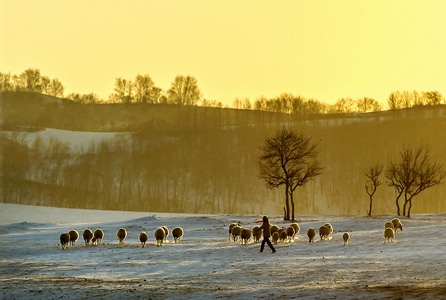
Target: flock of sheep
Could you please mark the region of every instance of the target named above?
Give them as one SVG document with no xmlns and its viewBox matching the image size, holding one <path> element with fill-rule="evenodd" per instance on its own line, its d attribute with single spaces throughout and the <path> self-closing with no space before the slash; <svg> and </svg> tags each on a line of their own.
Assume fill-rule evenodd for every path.
<svg viewBox="0 0 446 300">
<path fill-rule="evenodd" d="M 104 237 L 104 233 L 102 229 L 98 228 L 94 231 L 88 228 L 83 230 L 82 235 L 86 246 L 93 245 L 97 246 L 102 244 L 102 240 Z M 73 229 L 66 233 L 62 233 L 60 236 L 60 244 L 62 249 L 66 249 L 68 245 L 72 246 L 76 246 L 76 243 L 79 238 L 79 232 Z M 154 232 L 154 236 L 157 244 L 157 246 L 161 246 L 166 241 L 169 234 L 169 230 L 167 226 L 162 226 L 157 228 Z M 174 239 L 175 243 L 180 243 L 182 238 L 184 234 L 184 230 L 180 227 L 176 227 L 172 229 L 172 235 Z M 116 233 L 116 236 L 118 240 L 120 245 L 123 245 L 125 240 L 127 236 L 127 230 L 124 228 L 119 228 Z M 146 231 L 141 231 L 138 236 L 138 239 L 142 247 L 145 247 L 145 245 L 148 240 L 148 235 Z"/>
<path fill-rule="evenodd" d="M 241 244 L 247 244 L 252 236 L 255 243 L 260 241 L 262 235 L 262 231 L 259 226 L 255 226 L 251 229 L 240 226 L 240 223 L 231 223 L 228 227 L 228 239 L 234 241 L 241 240 Z M 277 244 L 279 242 L 292 242 L 300 232 L 300 227 L 298 223 L 292 222 L 287 228 L 283 227 L 281 228 L 277 225 L 270 225 L 271 237 L 273 244 Z M 384 243 L 388 242 L 392 242 L 396 235 L 398 228 L 401 232 L 403 229 L 400 219 L 395 218 L 390 221 L 385 223 L 384 228 Z M 332 240 L 333 226 L 329 223 L 324 223 L 319 229 L 319 236 L 321 240 Z M 306 233 L 310 243 L 314 243 L 317 232 L 315 228 L 309 227 Z M 344 245 L 348 245 L 350 238 L 350 232 L 345 231 L 342 236 Z"/>
</svg>

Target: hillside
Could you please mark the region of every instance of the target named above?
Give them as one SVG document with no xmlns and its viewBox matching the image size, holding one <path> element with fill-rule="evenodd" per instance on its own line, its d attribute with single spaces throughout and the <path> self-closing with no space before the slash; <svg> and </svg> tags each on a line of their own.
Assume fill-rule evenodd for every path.
<svg viewBox="0 0 446 300">
<path fill-rule="evenodd" d="M 320 160 L 324 167 L 323 174 L 296 191 L 296 215 L 322 214 L 365 215 L 368 207 L 368 198 L 364 188 L 364 169 L 378 162 L 386 164 L 389 158 L 396 157 L 404 145 L 415 146 L 423 142 L 429 146 L 436 161 L 446 165 L 446 106 L 435 106 L 357 115 L 333 115 L 307 116 L 279 114 L 242 110 L 164 105 L 126 105 L 120 104 L 84 105 L 46 96 L 23 93 L 5 93 L 3 99 L 3 139 L 2 202 L 99 209 L 201 213 L 260 214 L 282 214 L 284 189 L 269 190 L 257 177 L 257 158 L 265 137 L 272 135 L 279 126 L 290 126 L 309 135 L 320 144 Z M 414 199 L 413 213 L 446 213 L 446 185 L 442 184 L 425 191 Z M 374 196 L 374 214 L 395 213 L 394 191 L 383 182 Z M 107 139 L 98 138 L 106 133 Z M 43 130 L 54 127 L 59 130 Z"/>
</svg>

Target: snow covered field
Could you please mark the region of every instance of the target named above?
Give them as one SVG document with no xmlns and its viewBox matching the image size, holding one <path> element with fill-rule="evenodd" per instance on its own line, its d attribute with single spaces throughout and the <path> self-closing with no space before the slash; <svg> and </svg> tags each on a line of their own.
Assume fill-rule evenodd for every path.
<svg viewBox="0 0 446 300">
<path fill-rule="evenodd" d="M 277 243 L 275 255 L 266 250 L 259 254 L 260 244 L 251 241 L 246 245 L 228 241 L 228 224 L 238 222 L 251 229 L 262 216 L 198 215 L 80 210 L 28 206 L 0 203 L 0 299 L 169 299 L 218 299 L 222 298 L 249 299 L 257 298 L 264 299 L 444 299 L 446 295 L 446 215 L 415 215 L 410 219 L 402 218 L 403 231 L 397 235 L 394 243 L 383 243 L 383 223 L 394 216 L 352 217 L 305 216 L 298 219 L 301 229 L 297 239 L 291 243 Z M 106 233 L 102 246 L 85 246 L 81 237 L 76 246 L 60 250 L 59 235 L 74 228 L 81 233 L 84 228 L 95 229 L 99 227 Z M 183 241 L 176 245 L 170 235 L 167 244 L 157 248 L 153 235 L 154 229 L 163 225 L 170 227 L 181 226 L 185 231 Z M 309 244 L 305 231 L 310 227 L 318 228 L 328 221 L 334 226 L 333 239 Z M 124 245 L 117 244 L 116 232 L 122 226 L 129 232 Z M 142 230 L 149 232 L 149 244 L 143 249 L 136 238 Z M 351 233 L 350 245 L 343 246 L 342 235 L 345 230 Z M 287 227 L 280 216 L 270 216 L 271 223 Z"/>
</svg>

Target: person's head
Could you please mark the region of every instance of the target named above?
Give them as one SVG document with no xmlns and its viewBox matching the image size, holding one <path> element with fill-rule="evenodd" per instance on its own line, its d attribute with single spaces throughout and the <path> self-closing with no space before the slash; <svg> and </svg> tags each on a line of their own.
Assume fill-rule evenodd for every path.
<svg viewBox="0 0 446 300">
<path fill-rule="evenodd" d="M 268 222 L 268 220 L 267 216 L 263 216 L 263 222 Z"/>
</svg>

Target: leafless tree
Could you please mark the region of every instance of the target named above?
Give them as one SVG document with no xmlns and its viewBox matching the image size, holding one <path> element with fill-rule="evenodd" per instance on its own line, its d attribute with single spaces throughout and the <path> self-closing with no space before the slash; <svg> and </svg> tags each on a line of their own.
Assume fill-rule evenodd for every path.
<svg viewBox="0 0 446 300">
<path fill-rule="evenodd" d="M 413 198 L 424 190 L 441 183 L 445 176 L 442 164 L 439 163 L 432 160 L 430 150 L 425 146 L 421 144 L 417 148 L 412 149 L 406 146 L 400 151 L 400 161 L 389 160 L 388 167 L 386 172 L 387 184 L 390 186 L 395 188 L 397 193 L 396 200 L 397 212 L 400 216 L 400 199 L 404 194 L 404 201 L 402 214 L 410 218 Z"/>
<path fill-rule="evenodd" d="M 319 152 L 317 148 L 319 144 L 311 142 L 311 138 L 302 134 L 298 134 L 293 130 L 282 127 L 276 133 L 273 137 L 266 138 L 265 143 L 261 149 L 263 153 L 260 157 L 258 162 L 259 170 L 259 178 L 264 179 L 268 188 L 276 188 L 283 185 L 285 186 L 285 197 L 284 220 L 294 220 L 294 208 L 295 208 L 293 195 L 296 188 L 304 185 L 315 176 L 321 174 L 322 170 L 320 163 L 316 159 Z"/>
<path fill-rule="evenodd" d="M 373 197 L 376 191 L 378 186 L 381 185 L 381 181 L 379 179 L 380 174 L 381 174 L 383 169 L 383 165 L 379 163 L 376 164 L 371 166 L 366 170 L 365 175 L 367 178 L 365 185 L 365 187 L 366 191 L 369 196 L 369 208 L 368 215 L 371 216 L 372 210 Z"/>
</svg>

